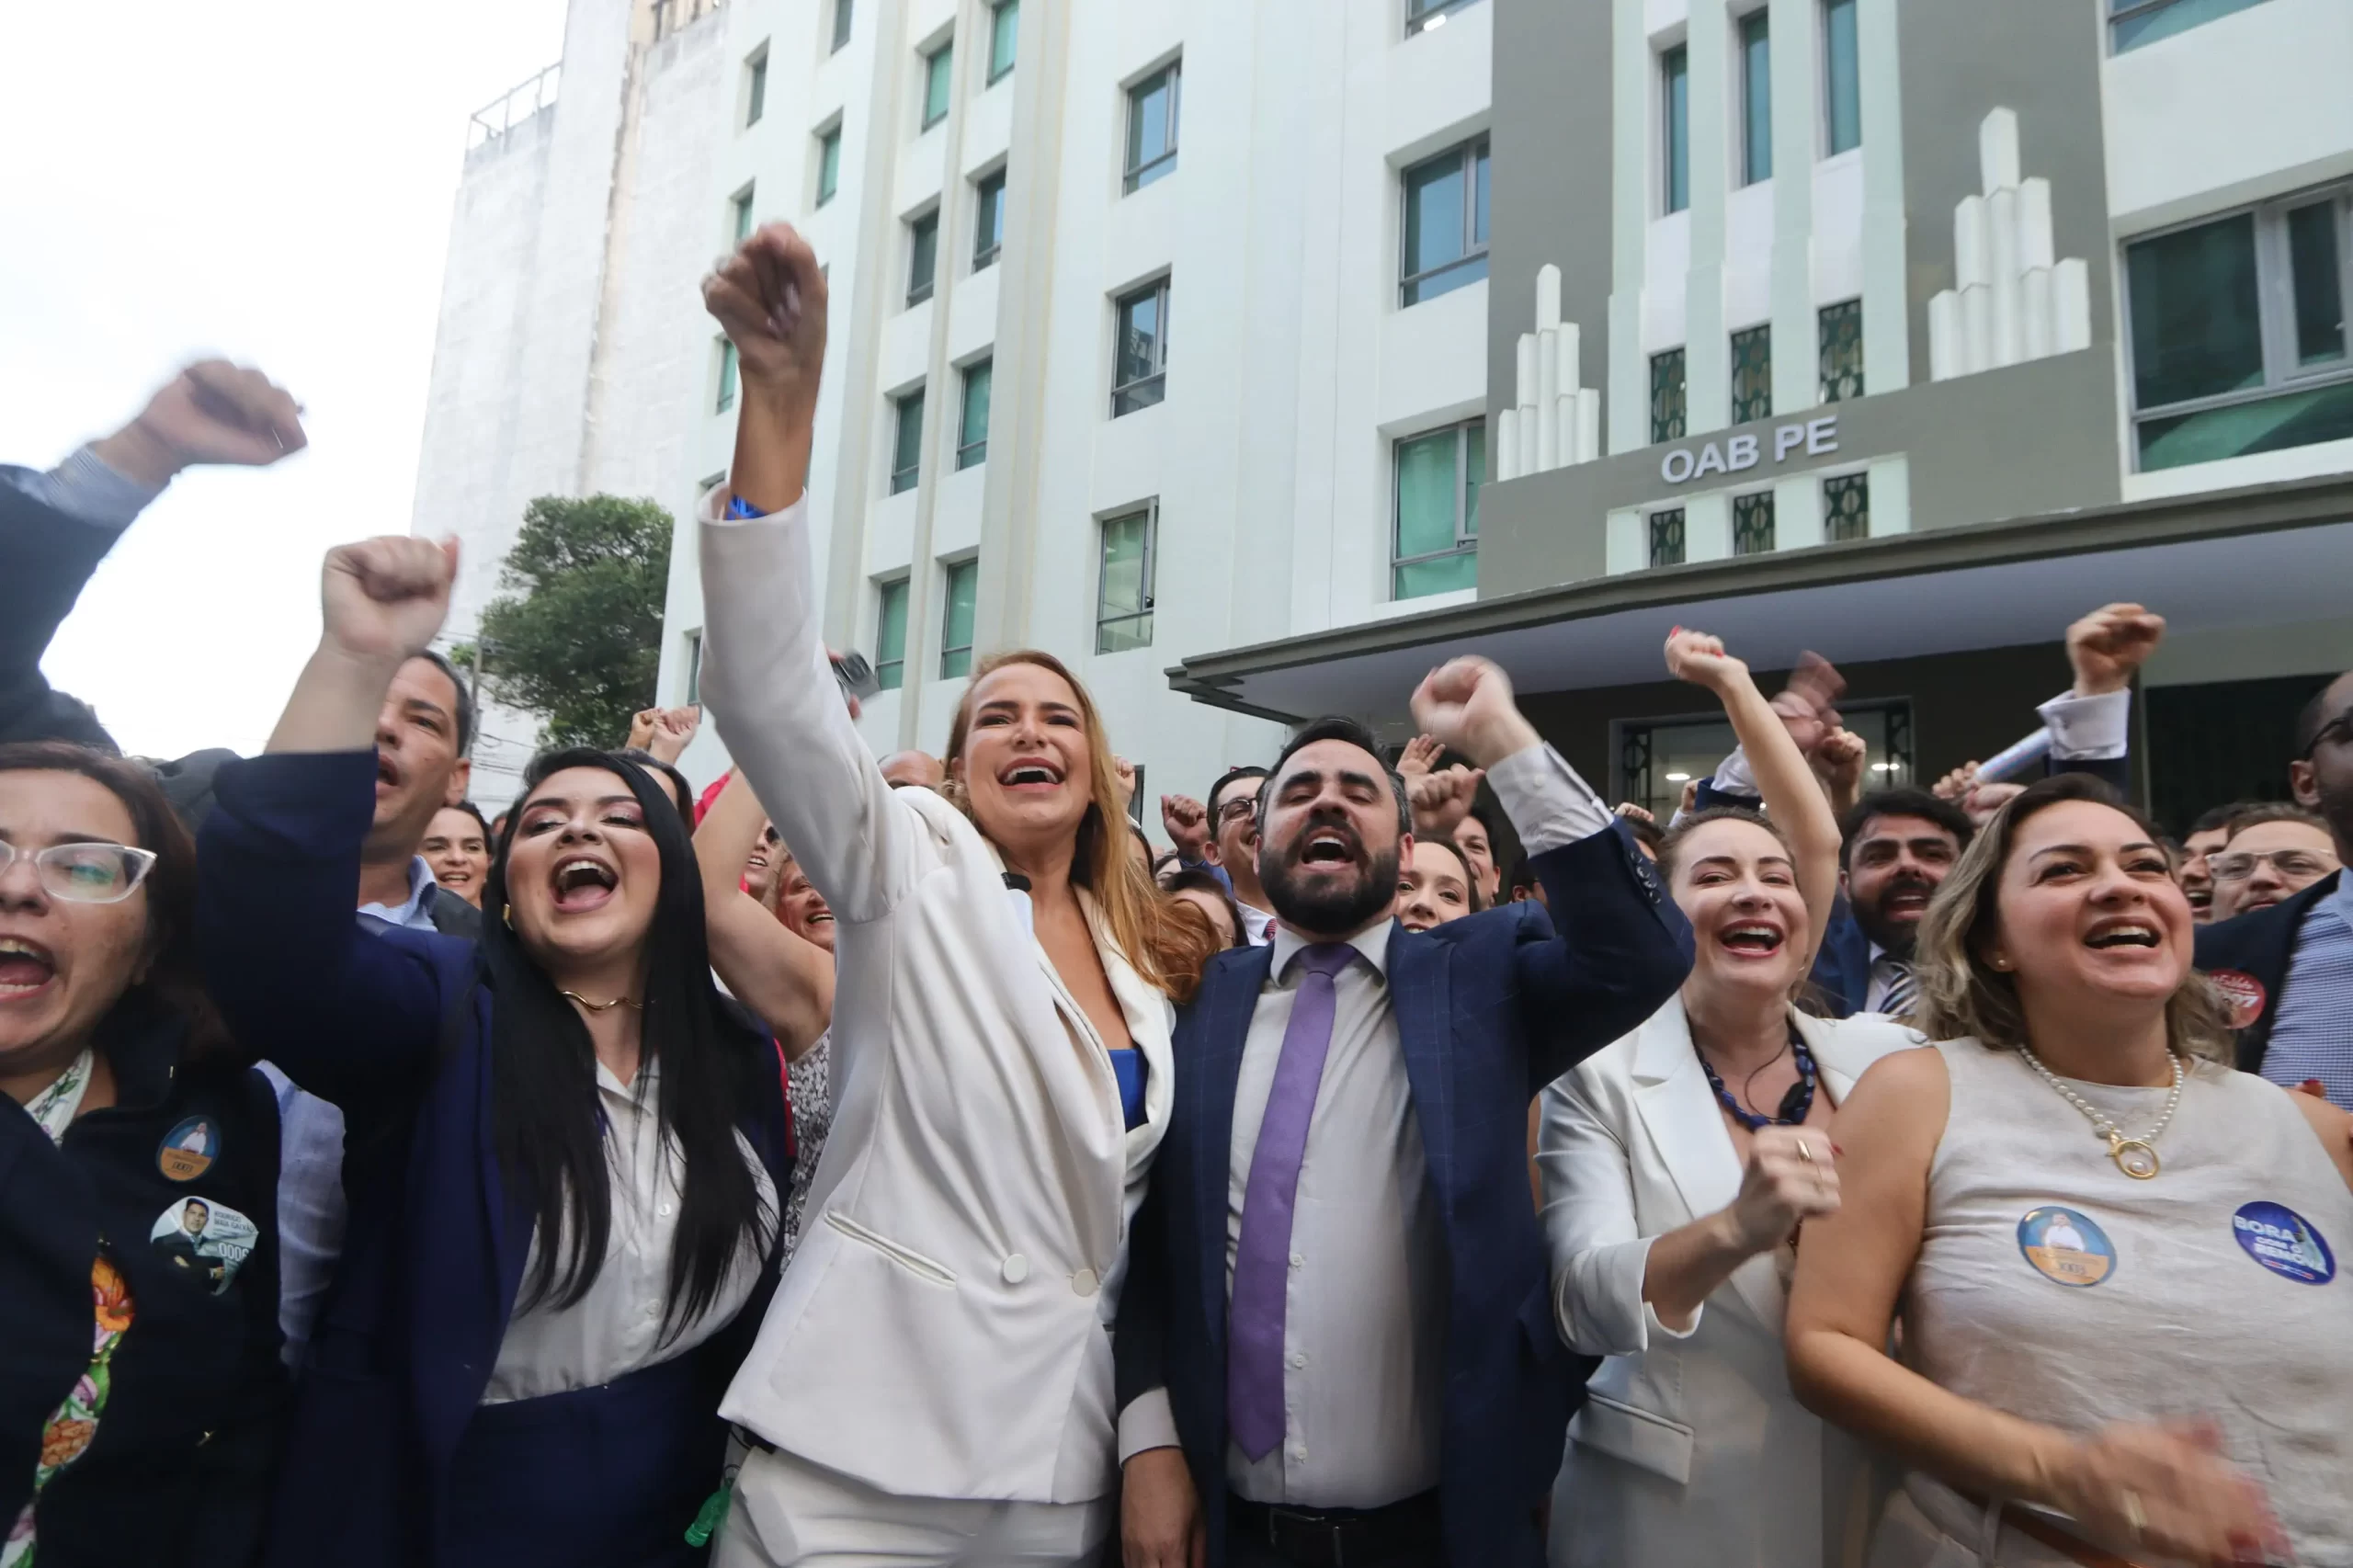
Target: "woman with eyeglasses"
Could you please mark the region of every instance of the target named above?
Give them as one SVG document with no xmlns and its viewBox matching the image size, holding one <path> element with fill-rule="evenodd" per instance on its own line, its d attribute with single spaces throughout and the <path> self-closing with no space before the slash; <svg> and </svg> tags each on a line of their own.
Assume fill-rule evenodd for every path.
<svg viewBox="0 0 2353 1568">
<path fill-rule="evenodd" d="M 361 929 L 347 914 L 373 806 L 373 718 L 392 674 L 440 630 L 455 551 L 410 537 L 338 547 L 325 562 L 324 632 L 263 756 L 224 766 L 201 837 L 201 953 L 212 992 L 245 1042 L 346 1113 L 349 1229 L 299 1392 L 269 1547 L 272 1564 L 457 1568 L 528 1563 L 673 1568 L 701 1562 L 721 1497 L 727 1430 L 715 1413 L 772 1288 L 779 1198 L 790 1169 L 779 1050 L 711 982 L 699 873 L 670 781 L 619 754 L 574 748 L 536 758 L 489 867 L 480 943 L 428 932 Z"/>
<path fill-rule="evenodd" d="M 153 778 L 136 764 L 60 743 L 2 745 L 0 751 L 0 1563 L 250 1563 L 260 1544 L 283 1424 L 286 1379 L 278 1358 L 278 1104 L 270 1085 L 233 1050 L 200 984 L 192 947 L 196 851 Z"/>
</svg>

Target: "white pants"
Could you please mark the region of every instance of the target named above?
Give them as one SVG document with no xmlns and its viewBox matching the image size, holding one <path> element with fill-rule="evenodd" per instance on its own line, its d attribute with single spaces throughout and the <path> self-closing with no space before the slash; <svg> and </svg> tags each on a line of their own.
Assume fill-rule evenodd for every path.
<svg viewBox="0 0 2353 1568">
<path fill-rule="evenodd" d="M 1066 1504 L 912 1497 L 890 1494 L 785 1453 L 755 1449 L 737 1477 L 727 1517 L 714 1541 L 711 1568 L 1068 1568 L 1092 1561 L 1117 1526 L 1116 1494 L 1084 1503 Z"/>
</svg>

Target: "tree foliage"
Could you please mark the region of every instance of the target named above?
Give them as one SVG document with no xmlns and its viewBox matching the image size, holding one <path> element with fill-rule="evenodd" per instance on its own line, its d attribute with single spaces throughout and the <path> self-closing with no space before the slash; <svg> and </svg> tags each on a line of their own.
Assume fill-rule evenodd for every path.
<svg viewBox="0 0 2353 1568">
<path fill-rule="evenodd" d="M 540 740 L 543 745 L 620 745 L 634 713 L 654 702 L 673 528 L 671 515 L 652 501 L 598 494 L 583 497 L 542 496 L 529 503 L 517 540 L 502 565 L 501 595 L 483 609 L 480 632 L 490 647 L 483 666 L 483 680 L 499 700 L 539 715 L 545 721 Z"/>
</svg>

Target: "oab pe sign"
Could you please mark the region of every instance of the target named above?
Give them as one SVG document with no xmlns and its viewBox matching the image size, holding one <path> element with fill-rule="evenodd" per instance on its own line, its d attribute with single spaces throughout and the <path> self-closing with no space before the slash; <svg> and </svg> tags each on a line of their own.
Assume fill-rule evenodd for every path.
<svg viewBox="0 0 2353 1568">
<path fill-rule="evenodd" d="M 1739 472 L 1757 466 L 1764 459 L 1760 436 L 1751 433 L 1732 436 L 1722 442 L 1709 440 L 1695 449 L 1688 447 L 1669 450 L 1661 460 L 1661 478 L 1670 484 L 1680 484 L 1714 473 Z M 1835 415 L 1778 426 L 1771 433 L 1771 461 L 1779 465 L 1801 449 L 1805 456 L 1822 456 L 1838 450 L 1836 418 Z"/>
</svg>

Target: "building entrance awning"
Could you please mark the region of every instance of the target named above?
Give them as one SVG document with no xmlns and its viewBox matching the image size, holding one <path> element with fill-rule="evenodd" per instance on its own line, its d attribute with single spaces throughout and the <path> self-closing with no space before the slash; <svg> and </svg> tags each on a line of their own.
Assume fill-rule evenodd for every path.
<svg viewBox="0 0 2353 1568">
<path fill-rule="evenodd" d="M 1408 693 L 1438 658 L 1473 653 L 1501 663 L 1522 691 L 1603 688 L 1661 678 L 1661 643 L 1677 623 L 1708 629 L 1759 670 L 1786 667 L 1806 648 L 1845 664 L 2052 642 L 2064 625 L 2101 603 L 2136 600 L 2165 615 L 2175 633 L 2325 619 L 2353 615 L 2353 476 L 2336 476 L 1625 574 L 1188 658 L 1167 672 L 1172 687 L 1201 702 L 1288 722 L 1331 711 L 1372 717 L 1403 711 Z"/>
</svg>

